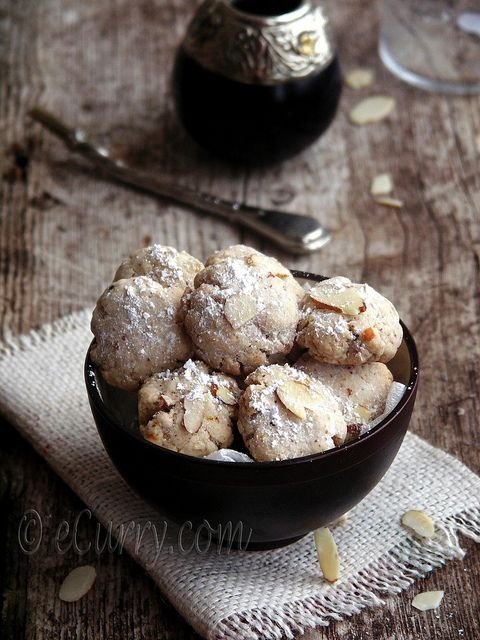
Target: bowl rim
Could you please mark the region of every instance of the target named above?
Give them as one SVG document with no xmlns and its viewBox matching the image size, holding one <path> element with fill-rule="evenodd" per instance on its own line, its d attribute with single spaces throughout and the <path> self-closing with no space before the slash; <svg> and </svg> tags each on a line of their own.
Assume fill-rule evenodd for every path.
<svg viewBox="0 0 480 640">
<path fill-rule="evenodd" d="M 101 396 L 96 380 L 97 376 L 101 375 L 89 356 L 94 340 L 89 344 L 84 365 L 84 377 L 88 395 L 95 408 L 109 424 L 115 428 L 120 429 L 127 435 L 148 448 L 172 459 L 179 458 L 185 462 L 193 464 L 216 466 L 220 468 L 239 469 L 250 469 L 258 472 L 262 469 L 280 469 L 332 458 L 352 449 L 369 440 L 376 437 L 379 432 L 383 432 L 410 401 L 417 389 L 419 373 L 419 358 L 414 338 L 405 324 L 400 318 L 400 324 L 403 331 L 403 338 L 409 354 L 410 362 L 409 379 L 404 394 L 394 409 L 373 428 L 349 442 L 325 451 L 300 457 L 277 461 L 271 461 L 259 462 L 254 460 L 250 462 L 230 462 L 197 457 L 171 450 L 155 444 L 145 439 L 131 428 L 117 422 L 111 414 Z M 320 282 L 330 277 L 297 270 L 290 270 L 294 278 Z"/>
</svg>

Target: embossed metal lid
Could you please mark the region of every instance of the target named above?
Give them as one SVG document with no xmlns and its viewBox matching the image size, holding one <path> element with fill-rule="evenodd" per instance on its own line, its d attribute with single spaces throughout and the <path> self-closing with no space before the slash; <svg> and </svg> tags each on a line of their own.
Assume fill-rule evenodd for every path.
<svg viewBox="0 0 480 640">
<path fill-rule="evenodd" d="M 187 54 L 206 69 L 242 83 L 272 85 L 303 78 L 320 71 L 330 63 L 335 55 L 328 20 L 322 7 L 305 0 L 277 3 L 268 2 L 265 6 L 283 6 L 287 11 L 273 15 L 262 15 L 262 2 L 253 2 L 246 0 L 206 0 L 198 10 L 189 26 L 183 46 Z"/>
</svg>

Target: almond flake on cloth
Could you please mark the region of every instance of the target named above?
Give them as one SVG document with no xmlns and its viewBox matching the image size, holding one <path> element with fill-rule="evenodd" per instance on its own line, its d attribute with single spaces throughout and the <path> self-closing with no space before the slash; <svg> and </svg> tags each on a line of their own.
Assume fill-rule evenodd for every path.
<svg viewBox="0 0 480 640">
<path fill-rule="evenodd" d="M 340 561 L 336 544 L 333 536 L 331 532 L 328 528 L 324 527 L 314 531 L 315 544 L 320 565 L 323 575 L 328 582 L 333 583 L 339 579 L 340 575 Z"/>
<path fill-rule="evenodd" d="M 282 640 L 299 635 L 308 628 L 326 626 L 333 620 L 344 619 L 368 607 L 382 605 L 389 594 L 393 597 L 417 580 L 450 560 L 464 555 L 458 536 L 462 534 L 480 543 L 480 478 L 458 460 L 411 433 L 407 435 L 396 459 L 383 479 L 365 499 L 355 507 L 347 521 L 334 532 L 336 545 L 341 552 L 341 575 L 334 584 L 327 583 L 320 574 L 313 533 L 284 548 L 257 552 L 219 551 L 213 546 L 200 554 L 179 552 L 178 527 L 156 512 L 130 489 L 113 466 L 103 447 L 90 412 L 83 379 L 83 362 L 91 337 L 89 329 L 90 311 L 85 311 L 65 318 L 36 332 L 0 344 L 0 411 L 34 447 L 104 525 L 112 524 L 114 535 L 122 523 L 133 522 L 146 531 L 139 546 L 137 527 L 129 528 L 124 537 L 124 549 L 147 571 L 169 601 L 200 635 L 210 640 Z M 417 539 L 401 523 L 401 515 L 420 504 L 436 524 L 433 538 Z M 147 523 L 156 528 L 160 540 L 166 527 L 164 545 L 157 545 Z"/>
<path fill-rule="evenodd" d="M 435 526 L 433 520 L 428 515 L 421 511 L 415 510 L 408 510 L 402 517 L 401 521 L 404 526 L 410 529 L 419 536 L 425 538 L 432 538 L 435 532 Z"/>
</svg>

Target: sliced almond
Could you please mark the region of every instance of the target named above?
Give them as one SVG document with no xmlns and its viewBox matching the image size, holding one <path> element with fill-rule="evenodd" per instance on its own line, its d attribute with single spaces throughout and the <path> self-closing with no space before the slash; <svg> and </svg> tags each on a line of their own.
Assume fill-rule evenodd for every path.
<svg viewBox="0 0 480 640">
<path fill-rule="evenodd" d="M 426 538 L 430 538 L 434 535 L 435 529 L 435 525 L 432 519 L 428 515 L 421 511 L 417 510 L 408 510 L 402 517 L 401 521 L 404 526 L 412 530 L 421 537 Z"/>
<path fill-rule="evenodd" d="M 254 317 L 257 313 L 257 307 L 254 299 L 247 294 L 239 293 L 229 298 L 225 303 L 224 310 L 225 315 L 228 321 L 234 329 L 238 329 Z"/>
<path fill-rule="evenodd" d="M 390 194 L 393 190 L 393 182 L 390 174 L 386 173 L 382 173 L 374 177 L 371 184 L 370 193 L 375 196 L 379 196 L 386 195 Z"/>
<path fill-rule="evenodd" d="M 366 68 L 356 68 L 348 72 L 345 77 L 345 81 L 348 86 L 354 89 L 361 89 L 369 86 L 373 83 L 374 77 L 374 73 L 372 69 Z"/>
<path fill-rule="evenodd" d="M 316 288 L 311 290 L 309 294 L 314 303 L 318 308 L 346 315 L 354 316 L 366 310 L 365 302 L 355 288 L 350 287 L 338 290 L 334 289 Z"/>
<path fill-rule="evenodd" d="M 260 254 L 252 254 L 246 258 L 246 263 L 250 266 L 256 267 L 260 267 L 271 266 L 271 260 L 267 256 Z"/>
<path fill-rule="evenodd" d="M 208 430 L 208 422 L 210 421 L 218 422 L 218 418 L 217 409 L 218 406 L 213 399 L 212 395 L 209 394 L 204 397 L 204 409 L 202 421 L 201 425 L 202 424 L 206 424 L 206 425 Z"/>
<path fill-rule="evenodd" d="M 195 398 L 193 399 L 185 398 L 184 403 L 184 414 L 183 421 L 185 428 L 189 433 L 193 434 L 197 432 L 202 424 L 205 412 L 205 400 L 202 398 Z"/>
<path fill-rule="evenodd" d="M 412 601 L 412 606 L 421 611 L 425 611 L 438 608 L 444 596 L 444 590 L 440 590 L 438 591 L 428 591 L 420 593 L 415 596 Z"/>
<path fill-rule="evenodd" d="M 363 423 L 367 423 L 371 420 L 372 412 L 365 407 L 361 405 L 357 405 L 355 412 L 359 416 Z"/>
<path fill-rule="evenodd" d="M 247 264 L 251 266 L 258 267 L 269 271 L 270 275 L 281 278 L 286 278 L 291 275 L 288 269 L 282 265 L 271 258 L 267 256 L 258 254 L 253 254 L 246 259 Z M 271 271 L 273 265 L 275 268 L 275 272 Z"/>
<path fill-rule="evenodd" d="M 225 387 L 219 387 L 215 396 L 220 399 L 224 403 L 228 405 L 232 406 L 236 405 L 237 401 L 234 395 L 230 390 Z"/>
<path fill-rule="evenodd" d="M 305 385 L 290 379 L 277 388 L 276 392 L 283 405 L 296 416 L 302 419 L 306 419 L 306 408 L 313 408 L 322 402 L 322 397 Z"/>
<path fill-rule="evenodd" d="M 316 530 L 314 534 L 316 547 L 318 558 L 322 572 L 326 580 L 332 583 L 338 580 L 340 576 L 340 562 L 337 547 L 331 531 L 325 527 Z"/>
<path fill-rule="evenodd" d="M 366 98 L 358 103 L 350 111 L 349 116 L 351 123 L 358 125 L 364 125 L 380 121 L 385 118 L 391 113 L 395 106 L 395 101 L 393 97 L 382 95 L 377 95 Z"/>
<path fill-rule="evenodd" d="M 399 209 L 403 207 L 404 206 L 404 202 L 403 201 L 399 199 L 386 196 L 384 197 L 375 197 L 374 201 L 378 204 L 383 205 L 391 208 L 395 208 Z"/>
<path fill-rule="evenodd" d="M 73 602 L 77 601 L 87 594 L 94 584 L 96 577 L 96 571 L 93 566 L 85 565 L 76 568 L 69 573 L 62 582 L 59 592 L 59 597 L 62 601 L 69 602 Z"/>
</svg>

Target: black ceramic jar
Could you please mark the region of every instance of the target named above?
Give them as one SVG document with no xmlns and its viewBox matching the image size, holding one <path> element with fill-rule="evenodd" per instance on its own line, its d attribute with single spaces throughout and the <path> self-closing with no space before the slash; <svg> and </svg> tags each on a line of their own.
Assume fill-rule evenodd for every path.
<svg viewBox="0 0 480 640">
<path fill-rule="evenodd" d="M 263 164 L 279 161 L 297 153 L 315 141 L 327 128 L 335 115 L 341 91 L 341 73 L 333 46 L 327 19 L 322 8 L 306 0 L 206 0 L 194 17 L 176 57 L 173 77 L 175 101 L 178 116 L 191 137 L 208 150 L 227 159 L 249 164 Z"/>
</svg>

